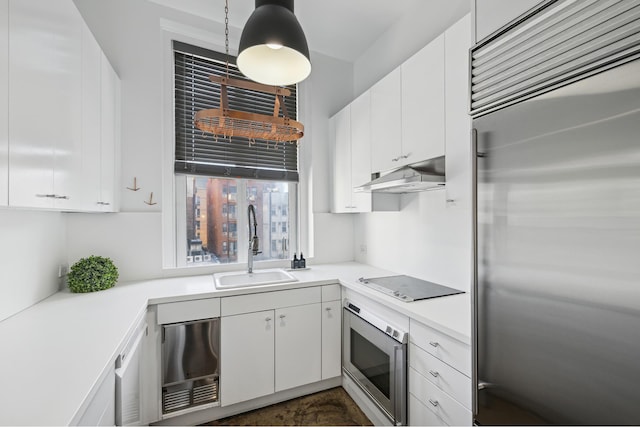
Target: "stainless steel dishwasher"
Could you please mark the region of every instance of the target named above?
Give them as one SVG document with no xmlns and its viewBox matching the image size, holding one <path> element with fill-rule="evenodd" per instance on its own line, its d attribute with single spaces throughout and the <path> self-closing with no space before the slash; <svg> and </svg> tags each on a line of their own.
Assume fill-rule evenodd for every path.
<svg viewBox="0 0 640 427">
<path fill-rule="evenodd" d="M 162 412 L 165 414 L 197 406 L 218 402 L 219 398 L 220 335 L 220 318 L 202 320 L 162 325 Z"/>
</svg>

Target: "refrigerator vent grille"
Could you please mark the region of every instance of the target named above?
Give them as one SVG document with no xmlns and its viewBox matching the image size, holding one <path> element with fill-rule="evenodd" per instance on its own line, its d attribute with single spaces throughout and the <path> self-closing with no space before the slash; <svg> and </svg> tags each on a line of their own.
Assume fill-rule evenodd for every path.
<svg viewBox="0 0 640 427">
<path fill-rule="evenodd" d="M 640 2 L 636 0 L 558 0 L 546 2 L 536 9 L 516 20 L 471 50 L 471 114 L 475 117 L 534 96 L 612 67 L 640 56 Z"/>
<path fill-rule="evenodd" d="M 188 381 L 181 384 L 170 387 L 163 387 L 162 396 L 162 400 L 163 414 L 165 414 L 207 403 L 217 402 L 219 397 L 218 392 L 219 379 L 210 377 L 194 381 Z"/>
</svg>

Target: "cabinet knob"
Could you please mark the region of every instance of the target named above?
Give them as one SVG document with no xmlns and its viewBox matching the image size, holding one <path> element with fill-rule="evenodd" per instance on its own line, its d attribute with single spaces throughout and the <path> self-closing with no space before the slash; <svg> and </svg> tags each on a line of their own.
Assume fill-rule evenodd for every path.
<svg viewBox="0 0 640 427">
<path fill-rule="evenodd" d="M 433 377 L 437 377 L 439 376 L 439 372 L 431 370 L 429 370 L 429 372 Z"/>
<path fill-rule="evenodd" d="M 286 317 L 286 315 L 285 314 L 281 314 L 280 316 L 279 314 L 279 318 L 282 319 Z"/>
<path fill-rule="evenodd" d="M 272 320 L 271 317 L 266 317 L 265 320 L 266 321 L 268 322 Z"/>
<path fill-rule="evenodd" d="M 434 347 L 438 347 L 439 345 L 439 343 L 438 342 L 430 341 L 429 344 Z"/>
<path fill-rule="evenodd" d="M 435 407 L 436 407 L 440 404 L 439 403 L 437 400 L 429 399 L 429 403 Z"/>
<path fill-rule="evenodd" d="M 331 307 L 326 307 L 325 310 L 327 311 L 331 311 Z"/>
</svg>

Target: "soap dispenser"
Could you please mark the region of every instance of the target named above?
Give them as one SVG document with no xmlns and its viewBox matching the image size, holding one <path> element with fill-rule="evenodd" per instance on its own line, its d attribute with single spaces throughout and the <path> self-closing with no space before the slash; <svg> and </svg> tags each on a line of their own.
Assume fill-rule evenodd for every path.
<svg viewBox="0 0 640 427">
<path fill-rule="evenodd" d="M 294 253 L 293 259 L 291 262 L 291 269 L 295 269 L 299 268 L 299 261 L 296 254 Z"/>
<path fill-rule="evenodd" d="M 300 256 L 299 263 L 299 268 L 306 268 L 306 261 L 304 257 L 303 256 L 302 251 Z"/>
</svg>

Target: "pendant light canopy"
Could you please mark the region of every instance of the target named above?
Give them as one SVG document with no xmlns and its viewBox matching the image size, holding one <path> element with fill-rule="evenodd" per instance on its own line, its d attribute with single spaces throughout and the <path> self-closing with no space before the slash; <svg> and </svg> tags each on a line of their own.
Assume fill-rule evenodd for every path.
<svg viewBox="0 0 640 427">
<path fill-rule="evenodd" d="M 311 66 L 307 42 L 303 31 L 294 13 L 294 0 L 255 0 L 255 10 L 249 18 L 242 32 L 238 51 L 237 64 L 241 72 L 250 79 L 263 84 L 283 86 L 297 83 L 305 79 L 310 74 Z"/>
</svg>

